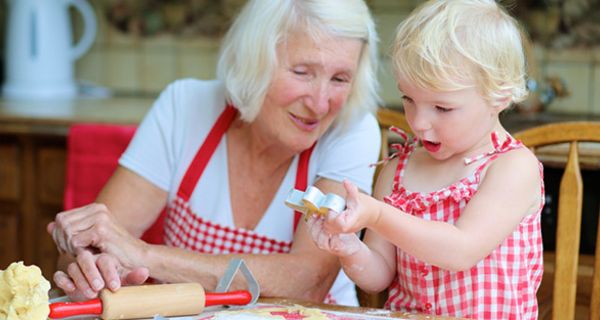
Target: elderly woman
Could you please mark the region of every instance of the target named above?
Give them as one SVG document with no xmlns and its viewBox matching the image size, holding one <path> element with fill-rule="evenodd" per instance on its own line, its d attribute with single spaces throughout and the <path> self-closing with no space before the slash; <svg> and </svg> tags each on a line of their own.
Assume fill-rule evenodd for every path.
<svg viewBox="0 0 600 320">
<path fill-rule="evenodd" d="M 232 256 L 244 258 L 260 284 L 263 296 L 291 297 L 316 301 L 332 301 L 347 305 L 357 305 L 354 286 L 343 273 L 335 256 L 318 249 L 311 240 L 305 222 L 284 205 L 285 196 L 293 188 L 315 185 L 323 191 L 345 195 L 341 182 L 348 178 L 364 192 L 370 193 L 373 171 L 369 164 L 376 162 L 380 140 L 377 122 L 372 114 L 377 104 L 376 82 L 377 38 L 373 21 L 363 0 L 249 0 L 225 37 L 217 68 L 218 80 L 206 81 L 188 79 L 175 82 L 162 93 L 144 120 L 120 161 L 120 165 L 97 199 L 97 203 L 58 214 L 48 229 L 62 253 L 60 269 L 54 276 L 55 283 L 74 299 L 93 298 L 104 287 L 115 290 L 124 284 L 138 284 L 150 277 L 163 282 L 198 282 L 212 291 Z M 166 205 L 167 216 L 164 225 L 164 245 L 151 245 L 138 239 L 157 218 Z"/>
</svg>

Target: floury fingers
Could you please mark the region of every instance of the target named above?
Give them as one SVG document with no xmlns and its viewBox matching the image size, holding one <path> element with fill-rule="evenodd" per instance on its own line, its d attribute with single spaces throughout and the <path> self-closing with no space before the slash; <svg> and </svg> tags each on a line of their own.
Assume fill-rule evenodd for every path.
<svg viewBox="0 0 600 320">
<path fill-rule="evenodd" d="M 345 208 L 345 199 L 338 195 L 332 193 L 324 194 L 317 188 L 313 186 L 309 186 L 305 192 L 296 189 L 292 189 L 287 196 L 285 203 L 287 206 L 308 216 L 309 214 L 313 214 L 321 216 L 326 216 L 329 210 L 337 212 L 342 212 Z"/>
</svg>

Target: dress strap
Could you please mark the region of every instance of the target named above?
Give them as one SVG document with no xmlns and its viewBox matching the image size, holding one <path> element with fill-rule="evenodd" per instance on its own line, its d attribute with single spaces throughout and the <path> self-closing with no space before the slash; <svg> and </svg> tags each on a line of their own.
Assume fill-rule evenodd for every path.
<svg viewBox="0 0 600 320">
<path fill-rule="evenodd" d="M 398 164 L 395 171 L 394 175 L 393 184 L 393 189 L 396 190 L 399 188 L 409 156 L 413 152 L 416 147 L 418 143 L 418 138 L 408 135 L 406 132 L 399 128 L 393 126 L 388 129 L 392 132 L 398 135 L 403 139 L 403 143 L 395 143 L 390 145 L 391 150 L 392 149 L 396 151 L 390 156 L 384 158 L 380 163 L 384 163 L 398 156 Z"/>
<path fill-rule="evenodd" d="M 514 139 L 510 134 L 507 134 L 506 139 L 501 143 L 499 142 L 498 133 L 495 131 L 491 133 L 491 138 L 494 150 L 472 157 L 465 158 L 464 161 L 465 165 L 468 165 L 472 163 L 482 159 L 488 157 L 498 154 L 504 153 L 511 150 L 519 148 L 523 146 L 519 141 Z"/>
<path fill-rule="evenodd" d="M 497 132 L 492 132 L 491 137 L 492 142 L 495 150 L 473 157 L 464 159 L 465 165 L 467 165 L 487 157 L 487 158 L 483 163 L 479 165 L 475 171 L 475 175 L 479 176 L 486 166 L 493 161 L 500 155 L 509 151 L 516 149 L 522 148 L 524 145 L 519 141 L 515 139 L 509 134 L 507 134 L 506 139 L 500 144 Z"/>
</svg>

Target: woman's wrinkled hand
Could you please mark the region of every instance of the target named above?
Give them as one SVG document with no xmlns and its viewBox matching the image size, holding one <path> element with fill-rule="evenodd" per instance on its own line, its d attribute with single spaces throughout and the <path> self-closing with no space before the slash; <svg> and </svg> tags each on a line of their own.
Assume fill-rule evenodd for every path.
<svg viewBox="0 0 600 320">
<path fill-rule="evenodd" d="M 312 239 L 320 249 L 330 252 L 339 257 L 344 257 L 352 255 L 360 250 L 362 243 L 358 236 L 353 233 L 345 234 L 347 233 L 331 234 L 324 229 L 325 218 L 317 216 L 310 216 L 307 222 Z M 334 211 L 330 211 L 331 214 Z"/>
<path fill-rule="evenodd" d="M 53 278 L 56 285 L 64 291 L 72 301 L 81 301 L 96 298 L 101 290 L 105 288 L 115 291 L 123 285 L 136 285 L 144 283 L 149 278 L 149 273 L 148 269 L 143 267 L 127 268 L 122 265 L 116 257 L 106 253 L 94 254 L 87 250 L 81 250 L 77 256 L 75 261 L 68 265 L 66 272 L 58 271 L 55 273 Z"/>
<path fill-rule="evenodd" d="M 109 253 L 118 260 L 120 264 L 127 268 L 132 268 L 141 263 L 141 255 L 146 244 L 141 240 L 133 236 L 122 226 L 116 220 L 105 205 L 94 203 L 86 206 L 62 212 L 56 215 L 55 220 L 48 225 L 47 230 L 52 237 L 58 249 L 62 253 L 68 253 L 76 257 L 82 252 L 90 250 L 96 252 Z"/>
</svg>

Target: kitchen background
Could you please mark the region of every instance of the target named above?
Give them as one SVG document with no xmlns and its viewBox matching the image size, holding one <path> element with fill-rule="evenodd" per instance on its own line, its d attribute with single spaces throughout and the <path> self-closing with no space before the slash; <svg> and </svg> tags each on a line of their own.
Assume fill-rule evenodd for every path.
<svg viewBox="0 0 600 320">
<path fill-rule="evenodd" d="M 154 0 L 136 1 L 114 0 L 105 1 L 91 0 L 98 22 L 98 32 L 93 46 L 75 65 L 75 79 L 87 85 L 96 85 L 108 88 L 116 95 L 145 95 L 154 96 L 174 79 L 184 77 L 213 78 L 218 53 L 219 39 L 244 0 Z M 546 110 L 557 113 L 600 115 L 600 0 L 522 0 L 502 2 L 525 24 L 535 43 L 532 52 L 535 64 L 531 71 L 533 78 L 538 81 L 537 91 L 528 102 L 523 105 L 522 109 L 536 109 L 540 107 L 536 100 L 540 100 Z M 390 73 L 391 66 L 387 53 L 396 25 L 421 1 L 417 0 L 369 0 L 369 4 L 377 22 L 381 40 L 381 66 L 379 76 L 382 86 L 382 96 L 386 106 L 398 106 L 401 101 Z M 81 33 L 83 19 L 78 15 L 72 13 L 76 37 Z M 7 5 L 4 0 L 0 4 L 0 25 L 5 28 Z M 0 56 L 4 57 L 5 47 L 1 47 Z M 5 41 L 0 39 L 1 46 L 5 46 Z M 1 31 L 3 38 L 6 30 Z"/>
<path fill-rule="evenodd" d="M 66 156 L 66 132 L 70 124 L 79 121 L 95 121 L 136 124 L 159 92 L 169 83 L 178 78 L 191 77 L 210 79 L 214 77 L 220 39 L 232 18 L 245 0 L 89 0 L 95 11 L 98 29 L 93 46 L 75 64 L 75 73 L 80 89 L 88 98 L 60 102 L 45 100 L 40 103 L 16 103 L 0 98 L 0 268 L 12 261 L 21 260 L 40 265 L 48 278 L 55 265 L 56 251 L 45 231 L 45 226 L 62 207 Z M 507 0 L 502 2 L 522 21 L 533 40 L 530 76 L 536 81 L 530 98 L 511 112 L 512 130 L 521 125 L 531 126 L 548 121 L 593 119 L 600 120 L 600 0 Z M 392 68 L 388 56 L 389 48 L 396 26 L 422 1 L 418 0 L 367 0 L 378 26 L 380 37 L 381 66 L 379 71 L 384 107 L 400 108 L 401 100 L 391 73 Z M 596 236 L 600 182 L 600 153 L 595 149 L 592 165 L 584 170 L 584 209 L 581 250 L 591 254 Z M 545 246 L 552 249 L 558 185 L 562 169 L 546 165 L 547 202 L 543 220 Z M 3 81 L 7 48 L 5 38 L 9 1 L 0 1 L 0 85 Z M 71 9 L 75 38 L 79 38 L 83 28 L 83 19 Z M 93 99 L 93 95 L 117 99 Z"/>
</svg>

